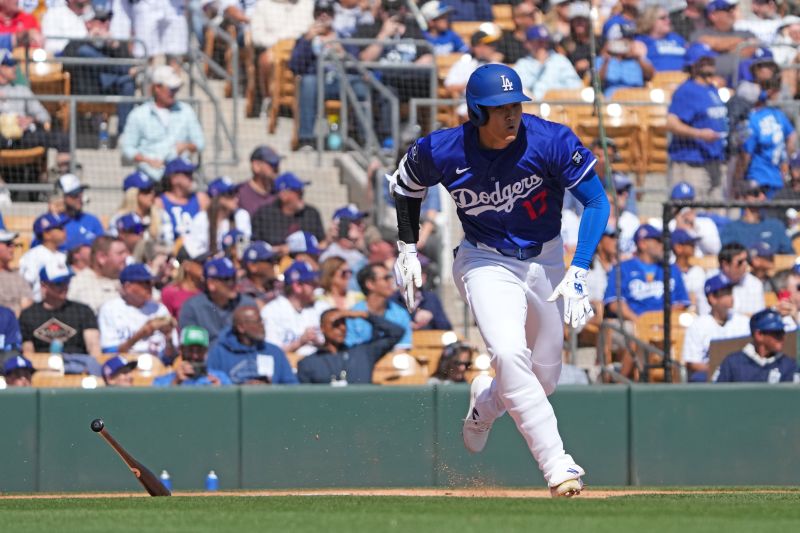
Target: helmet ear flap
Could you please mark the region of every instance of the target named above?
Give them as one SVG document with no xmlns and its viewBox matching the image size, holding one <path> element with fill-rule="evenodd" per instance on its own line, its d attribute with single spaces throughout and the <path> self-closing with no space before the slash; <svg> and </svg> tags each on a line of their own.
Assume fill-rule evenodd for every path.
<svg viewBox="0 0 800 533">
<path fill-rule="evenodd" d="M 479 127 L 485 125 L 488 120 L 488 114 L 483 106 L 477 105 L 472 106 L 468 106 L 468 117 L 470 121 L 475 127 Z"/>
</svg>

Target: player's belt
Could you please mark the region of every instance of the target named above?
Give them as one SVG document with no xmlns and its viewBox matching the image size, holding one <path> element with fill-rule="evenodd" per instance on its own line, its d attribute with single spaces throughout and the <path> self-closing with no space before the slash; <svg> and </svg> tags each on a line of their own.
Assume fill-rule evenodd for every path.
<svg viewBox="0 0 800 533">
<path fill-rule="evenodd" d="M 524 248 L 495 248 L 485 245 L 470 237 L 465 237 L 467 241 L 476 247 L 494 250 L 498 253 L 504 256 L 511 257 L 521 260 L 525 260 L 539 256 L 542 250 L 542 245 L 538 244 Z"/>
</svg>

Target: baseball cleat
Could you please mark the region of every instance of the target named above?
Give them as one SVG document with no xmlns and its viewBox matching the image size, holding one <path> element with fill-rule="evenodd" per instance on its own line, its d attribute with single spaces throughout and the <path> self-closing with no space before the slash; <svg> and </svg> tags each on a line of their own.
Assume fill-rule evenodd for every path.
<svg viewBox="0 0 800 533">
<path fill-rule="evenodd" d="M 551 487 L 550 490 L 552 498 L 569 498 L 577 496 L 581 493 L 583 486 L 581 479 L 572 479 L 563 482 L 556 487 Z"/>
<path fill-rule="evenodd" d="M 491 386 L 492 378 L 486 375 L 478 375 L 472 382 L 470 389 L 470 401 L 467 416 L 464 421 L 462 432 L 465 447 L 472 453 L 477 453 L 482 451 L 486 444 L 493 421 L 489 421 L 481 420 L 479 412 L 475 407 L 477 397 L 485 390 Z"/>
</svg>

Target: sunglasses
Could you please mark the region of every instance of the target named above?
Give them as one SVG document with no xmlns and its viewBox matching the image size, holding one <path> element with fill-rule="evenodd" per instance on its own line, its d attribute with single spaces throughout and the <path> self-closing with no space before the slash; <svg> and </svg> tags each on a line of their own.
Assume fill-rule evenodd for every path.
<svg viewBox="0 0 800 533">
<path fill-rule="evenodd" d="M 225 278 L 219 277 L 221 278 L 211 278 L 222 283 L 227 284 L 233 284 L 237 281 L 235 277 L 223 277 Z"/>
<path fill-rule="evenodd" d="M 762 334 L 778 339 L 783 339 L 785 336 L 785 332 L 783 331 L 761 331 Z"/>
<path fill-rule="evenodd" d="M 470 361 L 457 361 L 455 364 L 455 366 L 462 366 L 467 370 L 471 368 L 472 364 Z"/>
<path fill-rule="evenodd" d="M 348 277 L 352 276 L 353 272 L 352 270 L 348 269 L 347 270 L 343 270 L 338 272 L 338 275 L 341 277 Z"/>
</svg>

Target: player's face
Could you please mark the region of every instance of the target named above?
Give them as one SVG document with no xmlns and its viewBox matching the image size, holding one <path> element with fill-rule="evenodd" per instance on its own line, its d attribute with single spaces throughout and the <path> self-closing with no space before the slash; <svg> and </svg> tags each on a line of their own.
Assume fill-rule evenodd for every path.
<svg viewBox="0 0 800 533">
<path fill-rule="evenodd" d="M 724 314 L 725 314 L 733 308 L 733 294 L 731 288 L 725 288 L 709 295 L 708 299 L 712 308 Z"/>
<path fill-rule="evenodd" d="M 762 344 L 766 349 L 768 353 L 775 353 L 783 350 L 785 335 L 783 331 L 758 331 L 754 333 L 754 338 L 757 344 Z"/>
<path fill-rule="evenodd" d="M 505 148 L 509 144 L 515 140 L 520 126 L 522 113 L 522 107 L 520 103 L 514 103 L 501 106 L 485 108 L 489 118 L 486 124 L 480 128 L 480 133 L 481 141 L 486 147 L 496 149 Z"/>
<path fill-rule="evenodd" d="M 321 325 L 321 329 L 324 336 L 328 341 L 338 346 L 343 344 L 345 339 L 347 330 L 346 321 L 339 313 L 334 312 L 326 314 L 325 319 Z"/>
</svg>

